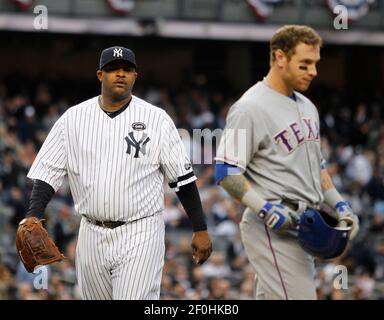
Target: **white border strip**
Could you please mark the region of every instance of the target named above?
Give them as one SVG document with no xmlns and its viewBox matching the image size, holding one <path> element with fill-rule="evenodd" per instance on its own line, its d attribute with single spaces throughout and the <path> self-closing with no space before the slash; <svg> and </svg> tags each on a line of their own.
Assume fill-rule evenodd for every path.
<svg viewBox="0 0 384 320">
<path fill-rule="evenodd" d="M 66 33 L 80 34 L 85 33 L 94 34 L 127 35 L 135 36 L 156 35 L 161 37 L 180 38 L 243 41 L 259 41 L 264 42 L 269 41 L 273 34 L 279 26 L 273 25 L 244 24 L 238 23 L 194 22 L 167 20 L 159 20 L 153 25 L 144 25 L 135 19 L 131 18 L 97 18 L 93 17 L 73 18 L 54 16 L 49 15 L 48 26 L 48 30 L 35 30 L 33 27 L 33 22 L 36 16 L 25 14 L 11 14 L 0 14 L 0 30 L 35 32 Z M 367 31 L 359 30 L 355 31 L 347 30 L 318 30 L 325 42 L 332 44 L 367 45 L 384 46 L 384 32 L 376 31 Z"/>
<path fill-rule="evenodd" d="M 80 34 L 85 33 L 96 34 L 127 35 L 140 36 L 145 35 L 145 30 L 135 19 L 124 19 L 96 18 L 92 17 L 76 18 L 71 18 L 48 15 L 48 30 L 34 30 L 33 23 L 37 15 L 21 14 L 0 14 L 0 30 L 33 32 L 66 33 Z"/>
</svg>

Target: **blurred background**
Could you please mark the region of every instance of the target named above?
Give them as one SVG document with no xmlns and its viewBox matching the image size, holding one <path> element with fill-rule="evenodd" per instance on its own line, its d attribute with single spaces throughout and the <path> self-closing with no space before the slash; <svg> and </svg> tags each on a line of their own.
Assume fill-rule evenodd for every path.
<svg viewBox="0 0 384 320">
<path fill-rule="evenodd" d="M 317 261 L 317 281 L 318 299 L 384 299 L 384 293 L 384 65 L 384 1 L 312 0 L 36 0 L 0 0 L 0 295 L 0 299 L 80 299 L 75 277 L 74 258 L 79 219 L 75 212 L 68 184 L 64 183 L 48 206 L 45 216 L 49 232 L 68 258 L 65 262 L 48 267 L 49 281 L 47 290 L 36 290 L 34 284 L 36 275 L 27 273 L 19 261 L 14 244 L 16 226 L 25 214 L 32 185 L 26 175 L 40 147 L 51 127 L 63 112 L 75 104 L 99 94 L 100 86 L 95 75 L 101 50 L 111 45 L 122 45 L 134 50 L 137 57 L 139 77 L 134 90 L 134 94 L 166 110 L 174 120 L 177 127 L 189 130 L 223 128 L 228 108 L 248 88 L 265 76 L 269 68 L 269 39 L 277 28 L 285 24 L 307 24 L 315 28 L 324 38 L 319 74 L 307 94 L 317 106 L 321 117 L 322 146 L 333 180 L 360 218 L 361 229 L 346 255 L 331 261 Z M 224 191 L 214 185 L 211 164 L 194 164 L 194 168 L 214 247 L 212 257 L 202 266 L 192 265 L 190 242 L 192 231 L 187 218 L 174 193 L 166 187 L 164 219 L 166 223 L 166 254 L 160 299 L 252 299 L 253 271 L 247 259 L 240 239 L 238 226 L 243 208 L 232 201 Z M 337 275 L 337 265 L 345 265 L 348 270 L 348 289 L 336 290 L 333 284 Z M 348 18 L 342 26 L 333 12 L 335 5 L 348 5 Z M 205 161 L 210 163 L 213 155 L 208 146 L 198 144 Z M 190 154 L 195 163 L 200 161 Z"/>
</svg>

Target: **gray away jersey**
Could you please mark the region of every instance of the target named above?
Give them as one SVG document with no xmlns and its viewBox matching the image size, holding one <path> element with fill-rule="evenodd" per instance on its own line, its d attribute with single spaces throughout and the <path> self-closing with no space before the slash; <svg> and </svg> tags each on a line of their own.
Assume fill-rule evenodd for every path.
<svg viewBox="0 0 384 320">
<path fill-rule="evenodd" d="M 163 211 L 164 199 L 163 182 L 165 176 L 171 187 L 178 191 L 179 187 L 196 180 L 188 157 L 174 123 L 164 110 L 154 106 L 132 95 L 132 100 L 126 110 L 112 119 L 100 108 L 97 96 L 67 110 L 54 125 L 39 152 L 28 174 L 29 178 L 42 180 L 49 184 L 57 191 L 61 184 L 65 175 L 68 175 L 70 187 L 77 212 L 98 220 L 133 221 Z"/>
<path fill-rule="evenodd" d="M 225 130 L 219 145 L 216 159 L 237 166 L 245 171 L 245 175 L 253 185 L 256 191 L 266 200 L 272 201 L 282 199 L 294 201 L 303 201 L 309 204 L 316 205 L 323 201 L 323 195 L 321 190 L 320 175 L 322 160 L 320 145 L 319 118 L 316 107 L 302 94 L 295 92 L 296 101 L 273 90 L 262 82 L 259 82 L 248 90 L 242 96 L 231 108 L 228 114 Z"/>
</svg>

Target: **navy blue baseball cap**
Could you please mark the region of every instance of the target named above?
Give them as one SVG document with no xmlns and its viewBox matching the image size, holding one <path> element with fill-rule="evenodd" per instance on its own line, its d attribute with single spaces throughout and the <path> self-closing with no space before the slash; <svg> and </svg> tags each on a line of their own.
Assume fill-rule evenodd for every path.
<svg viewBox="0 0 384 320">
<path fill-rule="evenodd" d="M 130 63 L 136 68 L 136 64 L 135 55 L 133 51 L 127 48 L 120 46 L 112 46 L 114 47 L 110 47 L 103 50 L 100 57 L 99 67 L 100 71 L 104 66 L 113 61 L 117 60 L 121 60 L 126 61 Z"/>
</svg>

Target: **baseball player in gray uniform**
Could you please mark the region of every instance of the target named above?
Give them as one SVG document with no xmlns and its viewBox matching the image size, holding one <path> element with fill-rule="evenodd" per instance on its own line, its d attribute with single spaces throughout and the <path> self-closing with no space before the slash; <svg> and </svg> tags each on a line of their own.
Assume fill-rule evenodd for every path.
<svg viewBox="0 0 384 320">
<path fill-rule="evenodd" d="M 68 109 L 54 125 L 39 152 L 28 174 L 34 182 L 27 216 L 41 216 L 51 198 L 61 185 L 64 176 L 68 176 L 76 211 L 82 216 L 76 252 L 76 269 L 79 288 L 84 299 L 159 299 L 160 285 L 164 260 L 164 226 L 162 215 L 164 199 L 163 182 L 165 177 L 176 193 L 192 223 L 192 252 L 195 263 L 201 264 L 209 257 L 212 248 L 192 167 L 175 125 L 165 111 L 131 94 L 137 76 L 135 54 L 129 49 L 117 46 L 104 49 L 101 55 L 97 76 L 101 84 L 101 95 L 90 99 Z"/>
<path fill-rule="evenodd" d="M 317 74 L 316 65 L 320 58 L 321 38 L 314 30 L 306 26 L 289 25 L 281 28 L 273 36 L 270 43 L 270 71 L 265 78 L 246 91 L 231 108 L 228 114 L 225 130 L 218 148 L 215 166 L 215 179 L 235 199 L 239 201 L 246 207 L 240 226 L 242 238 L 248 257 L 255 271 L 255 299 L 316 299 L 314 258 L 302 249 L 297 240 L 296 222 L 299 216 L 307 208 L 318 208 L 323 202 L 334 209 L 334 215 L 342 226 L 350 226 L 349 240 L 353 239 L 359 228 L 357 216 L 335 188 L 325 167 L 320 148 L 319 115 L 311 101 L 297 91 L 305 92 Z"/>
</svg>

